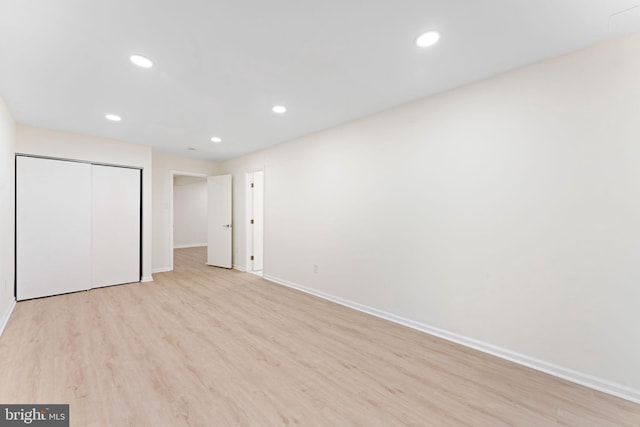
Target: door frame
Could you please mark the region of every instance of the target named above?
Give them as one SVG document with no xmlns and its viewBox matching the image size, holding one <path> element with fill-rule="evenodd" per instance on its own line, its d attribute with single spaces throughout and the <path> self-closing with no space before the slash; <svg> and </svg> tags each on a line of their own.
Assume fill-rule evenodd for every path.
<svg viewBox="0 0 640 427">
<path fill-rule="evenodd" d="M 262 275 L 264 271 L 264 242 L 265 214 L 264 210 L 265 192 L 264 190 L 265 186 L 265 169 L 256 169 L 245 173 L 245 180 L 246 198 L 245 205 L 246 207 L 245 212 L 246 216 L 245 220 L 246 238 L 246 254 L 246 266 L 245 271 L 254 274 Z M 254 272 L 251 257 L 253 250 L 253 228 L 250 223 L 253 215 L 253 193 L 250 186 L 253 174 L 257 172 L 263 172 L 263 219 L 262 217 L 263 225 L 263 269 L 259 272 Z"/>
<path fill-rule="evenodd" d="M 207 174 L 190 172 L 174 170 L 170 170 L 169 173 L 169 237 L 170 263 L 170 269 L 166 271 L 174 271 L 174 176 L 188 176 L 206 178 L 211 175 Z"/>
</svg>

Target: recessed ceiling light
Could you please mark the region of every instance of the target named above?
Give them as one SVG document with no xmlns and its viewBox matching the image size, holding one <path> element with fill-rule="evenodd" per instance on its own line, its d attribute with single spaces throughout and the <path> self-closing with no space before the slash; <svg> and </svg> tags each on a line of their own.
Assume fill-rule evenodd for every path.
<svg viewBox="0 0 640 427">
<path fill-rule="evenodd" d="M 131 55 L 130 58 L 131 62 L 140 67 L 145 68 L 150 68 L 153 66 L 153 62 L 147 58 L 143 56 L 139 55 Z"/>
<path fill-rule="evenodd" d="M 284 106 L 278 105 L 277 105 L 272 108 L 272 110 L 273 112 L 279 114 L 284 114 L 287 110 Z"/>
<path fill-rule="evenodd" d="M 122 120 L 121 117 L 115 114 L 106 114 L 105 117 L 106 119 L 111 121 L 118 122 Z"/>
<path fill-rule="evenodd" d="M 223 140 L 219 137 L 215 136 L 211 138 L 211 141 L 214 143 L 221 143 L 222 141 Z"/>
<path fill-rule="evenodd" d="M 427 47 L 431 46 L 435 44 L 439 41 L 440 37 L 439 33 L 434 31 L 430 31 L 422 34 L 416 39 L 416 45 L 420 47 Z"/>
</svg>

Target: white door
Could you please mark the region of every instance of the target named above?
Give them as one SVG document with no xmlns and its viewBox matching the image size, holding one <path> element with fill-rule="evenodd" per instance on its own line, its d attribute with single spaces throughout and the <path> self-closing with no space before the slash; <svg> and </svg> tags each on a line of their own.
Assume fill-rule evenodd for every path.
<svg viewBox="0 0 640 427">
<path fill-rule="evenodd" d="M 263 217 L 264 207 L 264 171 L 253 172 L 252 193 L 252 222 L 250 225 L 252 229 L 252 271 L 257 272 L 263 270 L 263 233 L 264 221 Z"/>
<path fill-rule="evenodd" d="M 132 169 L 119 167 L 92 165 L 92 228 L 91 232 L 92 287 L 99 287 L 140 281 L 140 251 L 141 173 L 140 169 Z"/>
<path fill-rule="evenodd" d="M 91 164 L 18 156 L 16 174 L 16 265 L 17 299 L 22 300 L 89 289 L 91 284 Z"/>
<path fill-rule="evenodd" d="M 208 239 L 207 264 L 213 266 L 228 268 L 232 267 L 232 175 L 221 175 L 207 177 L 208 194 Z"/>
</svg>

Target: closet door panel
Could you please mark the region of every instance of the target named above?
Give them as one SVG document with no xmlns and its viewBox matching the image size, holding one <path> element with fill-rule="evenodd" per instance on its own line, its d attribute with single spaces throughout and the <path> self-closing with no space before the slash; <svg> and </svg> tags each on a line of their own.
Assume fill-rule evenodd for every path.
<svg viewBox="0 0 640 427">
<path fill-rule="evenodd" d="M 16 174 L 16 265 L 17 299 L 22 300 L 89 289 L 91 281 L 91 165 L 65 161 L 18 156 Z"/>
<path fill-rule="evenodd" d="M 137 169 L 92 165 L 92 199 L 91 204 L 92 216 L 91 233 L 92 237 L 91 248 L 91 260 L 92 288 L 140 281 L 140 211 L 141 189 L 141 171 Z"/>
</svg>

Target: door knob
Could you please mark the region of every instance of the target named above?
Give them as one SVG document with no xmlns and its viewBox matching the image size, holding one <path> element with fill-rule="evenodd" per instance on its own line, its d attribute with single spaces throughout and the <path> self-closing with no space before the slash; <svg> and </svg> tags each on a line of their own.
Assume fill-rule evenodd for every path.
<svg viewBox="0 0 640 427">
<path fill-rule="evenodd" d="M 222 225 L 222 227 L 227 228 L 231 228 L 231 224 L 226 224 Z"/>
</svg>

